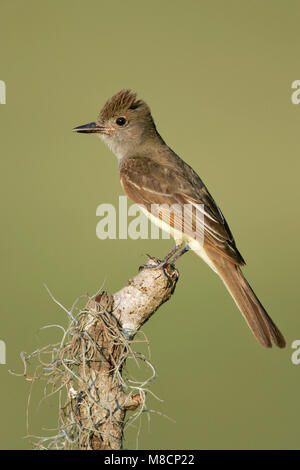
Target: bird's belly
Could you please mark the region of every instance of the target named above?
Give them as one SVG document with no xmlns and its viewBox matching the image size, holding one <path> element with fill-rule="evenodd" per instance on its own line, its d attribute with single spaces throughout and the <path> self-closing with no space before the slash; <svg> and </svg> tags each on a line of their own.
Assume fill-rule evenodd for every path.
<svg viewBox="0 0 300 470">
<path fill-rule="evenodd" d="M 143 206 L 139 206 L 141 210 L 151 222 L 157 226 L 166 233 L 171 235 L 174 239 L 177 246 L 184 242 L 189 245 L 190 249 L 193 251 L 207 263 L 213 271 L 217 272 L 214 265 L 211 260 L 208 256 L 203 246 L 203 244 L 193 238 L 189 237 L 189 236 L 182 232 L 172 228 L 169 224 L 165 222 L 148 211 Z"/>
<path fill-rule="evenodd" d="M 210 266 L 211 269 L 218 274 L 218 273 L 212 261 L 207 254 L 204 247 L 203 248 L 203 244 L 196 240 L 191 238 L 188 242 L 189 247 Z"/>
<path fill-rule="evenodd" d="M 139 206 L 141 210 L 152 223 L 157 226 L 163 231 L 166 233 L 171 235 L 174 239 L 176 243 L 176 245 L 180 245 L 183 241 L 187 241 L 187 238 L 184 233 L 171 227 L 170 224 L 167 223 L 163 220 L 155 216 L 150 212 L 146 210 L 144 206 Z"/>
</svg>

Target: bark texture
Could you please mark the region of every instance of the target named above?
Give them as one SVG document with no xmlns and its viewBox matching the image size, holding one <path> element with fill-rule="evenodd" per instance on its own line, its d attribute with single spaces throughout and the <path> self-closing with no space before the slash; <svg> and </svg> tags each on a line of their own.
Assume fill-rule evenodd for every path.
<svg viewBox="0 0 300 470">
<path fill-rule="evenodd" d="M 81 351 L 78 372 L 80 385 L 78 389 L 69 388 L 69 394 L 72 405 L 73 415 L 80 429 L 79 438 L 79 449 L 122 449 L 125 416 L 128 410 L 135 410 L 144 403 L 142 393 L 128 393 L 122 379 L 122 374 L 130 346 L 130 341 L 141 327 L 161 305 L 169 299 L 173 293 L 178 279 L 178 272 L 173 265 L 167 265 L 162 269 L 143 269 L 119 291 L 112 295 L 103 292 L 89 301 L 85 314 L 80 316 L 76 335 L 73 337 L 74 351 Z M 151 265 L 156 262 L 150 260 Z"/>
</svg>

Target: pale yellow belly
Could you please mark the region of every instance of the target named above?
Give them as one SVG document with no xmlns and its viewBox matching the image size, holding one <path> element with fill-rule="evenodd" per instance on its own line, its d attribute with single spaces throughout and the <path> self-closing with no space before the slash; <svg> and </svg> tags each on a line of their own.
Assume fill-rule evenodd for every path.
<svg viewBox="0 0 300 470">
<path fill-rule="evenodd" d="M 151 222 L 157 226 L 166 233 L 170 235 L 175 241 L 176 245 L 180 245 L 184 242 L 189 245 L 190 249 L 196 253 L 200 257 L 210 266 L 213 271 L 217 272 L 211 260 L 207 255 L 202 243 L 199 242 L 199 241 L 189 237 L 185 234 L 173 228 L 167 223 L 152 214 L 145 209 L 145 207 L 139 206 L 141 210 Z"/>
</svg>

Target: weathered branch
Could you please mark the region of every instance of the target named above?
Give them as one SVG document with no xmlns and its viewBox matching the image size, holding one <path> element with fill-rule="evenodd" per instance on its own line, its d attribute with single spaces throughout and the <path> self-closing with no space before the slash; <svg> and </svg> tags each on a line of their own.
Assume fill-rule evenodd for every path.
<svg viewBox="0 0 300 470">
<path fill-rule="evenodd" d="M 73 414 L 80 430 L 79 437 L 79 449 L 122 449 L 124 423 L 126 412 L 142 406 L 144 399 L 143 390 L 134 394 L 129 390 L 122 378 L 122 371 L 130 351 L 130 342 L 136 333 L 141 327 L 162 304 L 169 299 L 174 291 L 178 278 L 178 272 L 172 265 L 168 265 L 163 269 L 142 269 L 133 279 L 129 280 L 124 288 L 111 296 L 104 292 L 89 301 L 85 313 L 80 315 L 76 334 L 73 338 L 73 350 L 75 357 L 81 350 L 78 373 L 77 391 L 69 383 L 69 395 L 72 406 Z"/>
<path fill-rule="evenodd" d="M 40 379 L 45 380 L 44 399 L 59 393 L 59 417 L 56 435 L 40 437 L 37 442 L 32 442 L 38 449 L 93 449 L 97 450 L 122 448 L 126 412 L 133 411 L 132 419 L 136 419 L 146 408 L 146 396 L 149 382 L 155 377 L 155 369 L 144 355 L 132 349 L 133 338 L 141 327 L 161 305 L 170 298 L 175 289 L 179 274 L 173 265 L 169 264 L 163 268 L 143 269 L 119 291 L 112 295 L 102 292 L 89 299 L 85 308 L 77 311 L 77 300 L 69 311 L 48 291 L 55 303 L 68 314 L 69 324 L 67 328 L 61 325 L 50 325 L 46 327 L 58 327 L 63 334 L 59 342 L 42 347 L 29 354 L 23 352 L 21 356 L 25 370 L 20 374 L 10 371 L 14 375 L 23 377 L 32 384 Z M 128 358 L 132 358 L 146 365 L 151 372 L 149 378 L 141 382 L 125 378 L 124 367 Z M 34 358 L 37 362 L 33 375 L 29 371 L 33 366 Z M 156 266 L 157 260 L 150 258 L 148 263 Z M 28 429 L 28 437 L 36 441 L 37 435 L 31 436 Z M 30 397 L 29 393 L 28 406 L 29 411 Z"/>
</svg>

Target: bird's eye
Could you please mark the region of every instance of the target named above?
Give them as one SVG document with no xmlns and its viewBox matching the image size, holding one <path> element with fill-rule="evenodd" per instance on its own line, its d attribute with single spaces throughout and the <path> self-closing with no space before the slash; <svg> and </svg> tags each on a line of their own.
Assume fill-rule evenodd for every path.
<svg viewBox="0 0 300 470">
<path fill-rule="evenodd" d="M 124 126 L 126 122 L 126 119 L 124 117 L 120 117 L 116 119 L 116 124 L 120 126 Z"/>
</svg>

